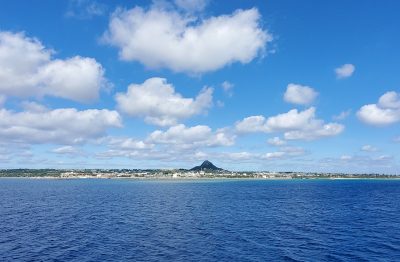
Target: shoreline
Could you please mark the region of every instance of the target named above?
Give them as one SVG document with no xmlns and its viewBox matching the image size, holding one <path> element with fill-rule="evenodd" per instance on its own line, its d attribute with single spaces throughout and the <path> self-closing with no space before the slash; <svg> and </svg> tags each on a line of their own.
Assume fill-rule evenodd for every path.
<svg viewBox="0 0 400 262">
<path fill-rule="evenodd" d="M 177 178 L 169 177 L 150 177 L 146 178 L 142 177 L 62 177 L 42 176 L 13 177 L 9 177 L 1 176 L 0 179 L 12 179 L 45 180 L 125 180 L 148 181 L 190 181 L 221 180 L 240 181 L 251 180 L 274 181 L 280 181 L 285 180 L 289 181 L 294 180 L 400 180 L 400 176 L 398 177 L 337 177 L 333 178 L 327 177 L 322 177 L 314 178 L 316 177 L 304 178 L 287 178 L 283 177 L 281 178 L 277 177 L 273 178 L 242 177 L 199 177 L 195 178 L 191 177 L 181 177 Z"/>
</svg>

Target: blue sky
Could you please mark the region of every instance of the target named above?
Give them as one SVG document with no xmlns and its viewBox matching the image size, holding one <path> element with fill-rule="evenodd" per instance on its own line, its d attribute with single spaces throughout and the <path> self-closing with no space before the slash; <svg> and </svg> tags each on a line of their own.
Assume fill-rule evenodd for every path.
<svg viewBox="0 0 400 262">
<path fill-rule="evenodd" d="M 400 145 L 400 51 L 399 18 L 396 11 L 400 8 L 398 1 L 328 1 L 238 1 L 186 0 L 164 1 L 39 0 L 29 1 L 16 0 L 1 3 L 0 15 L 0 168 L 189 168 L 206 159 L 225 169 L 246 170 L 400 173 L 399 153 Z"/>
</svg>

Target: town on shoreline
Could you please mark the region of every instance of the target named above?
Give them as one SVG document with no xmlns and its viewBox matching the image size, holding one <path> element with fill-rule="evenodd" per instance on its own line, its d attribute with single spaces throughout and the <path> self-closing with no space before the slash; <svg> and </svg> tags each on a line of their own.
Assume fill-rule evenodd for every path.
<svg viewBox="0 0 400 262">
<path fill-rule="evenodd" d="M 367 179 L 400 179 L 400 175 L 378 174 L 355 174 L 333 173 L 294 172 L 279 172 L 257 171 L 250 171 L 246 172 L 242 171 L 216 171 L 212 172 L 208 171 L 193 171 L 181 169 L 165 170 L 151 169 L 147 170 L 135 169 L 85 169 L 81 170 L 75 169 L 9 169 L 5 170 L 0 170 L 0 178 L 20 178 L 75 179 L 86 179 L 90 178 L 97 179 L 113 179 L 117 178 L 124 179 L 180 179 L 358 179 L 362 178 Z"/>
<path fill-rule="evenodd" d="M 334 173 L 302 172 L 281 172 L 259 171 L 228 171 L 218 167 L 206 159 L 201 165 L 188 169 L 8 169 L 0 170 L 0 177 L 29 178 L 53 178 L 64 179 L 87 178 L 101 178 L 105 179 L 118 178 L 145 179 L 235 179 L 321 179 L 349 179 L 366 178 L 391 179 L 400 178 L 400 175 L 390 174 L 356 174 Z"/>
</svg>

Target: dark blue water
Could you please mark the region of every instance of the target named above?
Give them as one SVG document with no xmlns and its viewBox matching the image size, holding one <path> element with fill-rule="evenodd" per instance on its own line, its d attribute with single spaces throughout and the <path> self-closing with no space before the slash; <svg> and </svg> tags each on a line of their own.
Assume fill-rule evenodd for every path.
<svg viewBox="0 0 400 262">
<path fill-rule="evenodd" d="M 170 182 L 115 180 L 52 180 L 0 179 L 0 261 L 400 261 L 400 181 L 387 180 L 287 181 L 200 181 Z"/>
</svg>

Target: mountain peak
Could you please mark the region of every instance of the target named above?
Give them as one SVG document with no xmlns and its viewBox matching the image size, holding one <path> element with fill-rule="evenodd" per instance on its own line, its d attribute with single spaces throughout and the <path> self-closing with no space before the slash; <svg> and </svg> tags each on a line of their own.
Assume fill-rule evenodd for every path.
<svg viewBox="0 0 400 262">
<path fill-rule="evenodd" d="M 213 165 L 210 161 L 206 160 L 200 165 L 203 166 Z"/>
<path fill-rule="evenodd" d="M 221 171 L 222 169 L 215 166 L 214 164 L 207 160 L 206 160 L 199 166 L 197 166 L 191 169 L 193 171 L 211 170 L 212 171 Z"/>
</svg>

